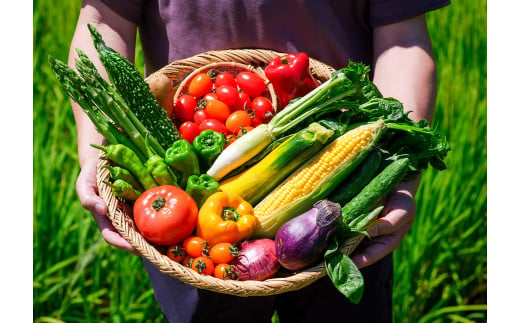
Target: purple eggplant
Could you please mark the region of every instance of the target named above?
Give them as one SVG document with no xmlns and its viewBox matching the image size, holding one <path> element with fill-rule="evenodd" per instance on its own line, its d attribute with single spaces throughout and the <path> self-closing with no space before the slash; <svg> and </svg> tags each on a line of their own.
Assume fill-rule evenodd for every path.
<svg viewBox="0 0 520 323">
<path fill-rule="evenodd" d="M 277 232 L 275 238 L 276 255 L 281 265 L 285 268 L 291 270 L 298 270 L 306 268 L 321 259 L 334 233 L 341 223 L 341 205 L 327 200 L 322 200 L 315 203 L 311 209 L 300 215 L 288 221 L 281 226 Z"/>
</svg>

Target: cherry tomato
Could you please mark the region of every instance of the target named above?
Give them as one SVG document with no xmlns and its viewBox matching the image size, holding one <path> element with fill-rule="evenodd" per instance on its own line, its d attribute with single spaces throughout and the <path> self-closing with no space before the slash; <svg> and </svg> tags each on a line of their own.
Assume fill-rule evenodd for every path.
<svg viewBox="0 0 520 323">
<path fill-rule="evenodd" d="M 215 119 L 220 121 L 225 122 L 226 120 L 230 114 L 230 110 L 228 106 L 226 104 L 219 100 L 209 100 L 206 105 L 205 107 L 205 111 L 209 118 Z"/>
<path fill-rule="evenodd" d="M 245 127 L 241 127 L 237 134 L 237 137 L 239 137 L 250 131 L 254 129 L 255 128 L 251 126 L 247 126 Z"/>
<path fill-rule="evenodd" d="M 184 258 L 185 254 L 184 248 L 180 244 L 176 244 L 171 246 L 170 246 L 167 251 L 167 256 L 174 261 L 181 263 L 181 262 Z"/>
<path fill-rule="evenodd" d="M 240 128 L 241 127 L 246 127 L 250 126 L 252 121 L 251 117 L 246 111 L 242 110 L 237 110 L 230 114 L 225 123 L 226 127 L 229 131 L 230 132 L 235 134 Z"/>
<path fill-rule="evenodd" d="M 209 255 L 212 260 L 215 264 L 221 264 L 230 263 L 238 254 L 238 248 L 234 245 L 230 243 L 226 242 L 221 242 L 223 243 L 218 243 L 211 247 L 209 251 Z"/>
<path fill-rule="evenodd" d="M 215 266 L 213 276 L 220 279 L 227 280 L 239 280 L 239 272 L 235 265 L 225 264 L 219 264 Z"/>
<path fill-rule="evenodd" d="M 228 134 L 226 137 L 226 141 L 225 148 L 231 144 L 238 139 L 237 136 L 236 136 L 232 134 Z"/>
<path fill-rule="evenodd" d="M 236 79 L 238 86 L 251 97 L 260 96 L 266 89 L 266 84 L 262 78 L 256 74 L 251 72 L 242 72 L 237 75 Z"/>
<path fill-rule="evenodd" d="M 202 121 L 199 125 L 199 129 L 202 131 L 208 129 L 209 129 L 220 132 L 227 136 L 228 132 L 228 131 L 224 123 L 218 120 L 209 118 Z"/>
<path fill-rule="evenodd" d="M 261 96 L 258 96 L 253 99 L 252 103 L 252 107 L 251 107 L 254 112 L 256 117 L 260 118 L 261 121 L 265 123 L 272 119 L 275 113 L 272 104 L 270 100 L 265 97 Z"/>
<path fill-rule="evenodd" d="M 209 119 L 209 117 L 204 109 L 197 109 L 194 114 L 193 119 L 194 122 L 198 125 L 200 125 L 201 122 L 207 119 Z"/>
<path fill-rule="evenodd" d="M 247 93 L 243 91 L 239 91 L 239 99 L 236 108 L 238 110 L 244 110 L 246 111 L 251 109 L 251 106 L 252 102 L 250 97 Z"/>
<path fill-rule="evenodd" d="M 246 126 L 248 127 L 240 127 L 236 133 L 228 134 L 226 137 L 226 143 L 225 147 L 229 146 L 229 145 L 235 141 L 241 136 L 246 133 L 254 129 L 254 127 L 250 126 Z"/>
<path fill-rule="evenodd" d="M 233 108 L 234 110 L 234 107 L 239 105 L 240 104 L 239 97 L 239 93 L 236 87 L 237 86 L 223 85 L 221 86 L 216 88 L 216 92 L 215 93 L 219 100 L 226 104 L 227 106 Z"/>
<path fill-rule="evenodd" d="M 186 140 L 192 145 L 193 141 L 200 133 L 201 132 L 197 123 L 191 121 L 187 121 L 183 123 L 182 123 L 180 127 L 179 128 L 182 138 Z"/>
<path fill-rule="evenodd" d="M 263 124 L 263 122 L 259 117 L 255 115 L 252 120 L 251 124 L 253 127 L 257 127 L 258 125 Z"/>
<path fill-rule="evenodd" d="M 207 275 L 212 275 L 214 271 L 214 264 L 210 258 L 206 256 L 201 256 L 195 258 L 192 263 L 191 268 L 196 271 L 200 274 Z"/>
<path fill-rule="evenodd" d="M 191 268 L 193 261 L 196 258 L 187 254 L 186 254 L 181 262 L 182 265 L 187 267 Z"/>
<path fill-rule="evenodd" d="M 135 223 L 138 229 L 145 238 L 154 243 L 161 245 L 171 245 L 176 244 L 182 241 L 192 233 L 196 226 L 198 214 L 198 209 L 196 204 L 192 197 L 183 190 L 173 185 L 162 185 L 147 190 L 140 195 L 134 204 L 133 211 Z"/>
<path fill-rule="evenodd" d="M 212 100 L 218 99 L 217 95 L 215 93 L 211 92 L 209 93 L 208 93 L 203 96 L 203 100 L 207 101 Z"/>
<path fill-rule="evenodd" d="M 220 72 L 215 78 L 215 85 L 217 88 L 223 85 L 227 85 L 232 86 L 236 88 L 237 84 L 237 83 L 234 76 L 231 74 L 227 72 Z"/>
<path fill-rule="evenodd" d="M 193 121 L 193 115 L 197 106 L 197 101 L 193 96 L 189 95 L 182 95 L 177 101 L 174 107 L 174 119 L 176 124 L 179 125 L 186 121 Z"/>
<path fill-rule="evenodd" d="M 194 257 L 199 257 L 204 255 L 207 256 L 209 251 L 208 245 L 206 241 L 200 237 L 196 236 L 189 236 L 191 237 L 187 237 L 183 242 L 182 245 L 186 253 L 187 254 Z"/>
<path fill-rule="evenodd" d="M 207 93 L 212 91 L 213 87 L 213 82 L 211 78 L 208 74 L 204 73 L 200 73 L 193 78 L 189 84 L 188 89 L 189 94 L 197 98 L 201 97 Z"/>
</svg>

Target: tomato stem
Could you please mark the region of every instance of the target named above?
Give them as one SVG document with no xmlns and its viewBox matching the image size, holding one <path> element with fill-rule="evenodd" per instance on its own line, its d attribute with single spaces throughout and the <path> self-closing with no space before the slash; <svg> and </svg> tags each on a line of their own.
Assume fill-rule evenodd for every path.
<svg viewBox="0 0 520 323">
<path fill-rule="evenodd" d="M 165 197 L 161 197 L 159 198 L 155 198 L 152 203 L 152 208 L 156 211 L 158 211 L 165 206 L 166 202 L 166 198 Z"/>
</svg>

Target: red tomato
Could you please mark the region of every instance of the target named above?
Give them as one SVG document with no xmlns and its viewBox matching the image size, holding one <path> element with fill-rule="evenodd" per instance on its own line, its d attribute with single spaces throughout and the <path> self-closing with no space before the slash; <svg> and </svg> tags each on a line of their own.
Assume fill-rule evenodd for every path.
<svg viewBox="0 0 520 323">
<path fill-rule="evenodd" d="M 261 96 L 260 96 L 253 98 L 252 105 L 252 109 L 255 113 L 255 117 L 258 117 L 261 121 L 265 123 L 272 119 L 275 113 L 272 104 L 270 100 L 265 97 Z"/>
<path fill-rule="evenodd" d="M 187 254 L 193 257 L 199 257 L 204 255 L 207 256 L 209 251 L 208 249 L 208 245 L 206 241 L 200 237 L 196 236 L 190 236 L 184 240 L 182 245 L 186 253 Z"/>
<path fill-rule="evenodd" d="M 185 254 L 184 248 L 181 245 L 177 244 L 175 245 L 173 245 L 168 248 L 167 253 L 168 258 L 172 259 L 172 260 L 180 263 L 184 258 Z"/>
<path fill-rule="evenodd" d="M 219 100 L 209 100 L 206 105 L 204 109 L 209 118 L 215 119 L 220 121 L 225 122 L 228 117 L 230 114 L 230 110 L 228 106 L 223 102 Z"/>
<path fill-rule="evenodd" d="M 200 73 L 193 78 L 189 84 L 188 89 L 189 94 L 197 98 L 201 97 L 207 93 L 212 91 L 213 87 L 213 82 L 211 78 L 208 74 L 204 73 Z"/>
<path fill-rule="evenodd" d="M 213 276 L 220 279 L 227 280 L 238 280 L 240 276 L 239 277 L 239 272 L 236 268 L 236 266 L 228 264 L 219 264 L 215 266 Z"/>
<path fill-rule="evenodd" d="M 242 72 L 237 75 L 236 79 L 238 86 L 251 97 L 260 96 L 266 89 L 266 84 L 262 78 L 256 74 L 251 72 Z"/>
<path fill-rule="evenodd" d="M 252 121 L 251 117 L 246 111 L 242 110 L 237 110 L 230 114 L 225 123 L 226 127 L 231 133 L 235 133 L 242 127 L 246 127 L 250 126 Z"/>
<path fill-rule="evenodd" d="M 246 92 L 240 91 L 239 94 L 239 102 L 236 107 L 237 110 L 244 110 L 246 111 L 251 109 L 251 106 L 252 102 L 250 97 Z"/>
<path fill-rule="evenodd" d="M 232 86 L 236 88 L 237 84 L 237 83 L 234 76 L 231 74 L 227 72 L 220 72 L 215 78 L 215 85 L 217 88 L 223 85 L 227 85 Z"/>
<path fill-rule="evenodd" d="M 228 132 L 228 131 L 224 123 L 218 120 L 214 119 L 205 119 L 200 123 L 199 128 L 202 131 L 208 129 L 209 129 L 220 132 L 227 136 Z"/>
<path fill-rule="evenodd" d="M 254 129 L 254 127 L 250 126 L 246 127 L 241 127 L 239 131 L 238 132 L 237 137 L 239 137 L 248 132 Z"/>
<path fill-rule="evenodd" d="M 206 94 L 205 94 L 203 98 L 203 100 L 207 101 L 211 100 L 218 99 L 217 95 L 215 93 L 211 92 Z"/>
<path fill-rule="evenodd" d="M 240 104 L 239 97 L 239 93 L 236 87 L 237 86 L 223 85 L 221 86 L 216 88 L 216 90 L 215 94 L 217 95 L 218 99 L 224 103 L 229 107 L 233 108 L 238 105 Z"/>
<path fill-rule="evenodd" d="M 192 263 L 191 268 L 196 271 L 200 274 L 207 275 L 212 275 L 214 271 L 214 265 L 210 258 L 205 256 L 201 256 L 195 258 Z"/>
<path fill-rule="evenodd" d="M 182 265 L 187 267 L 191 268 L 192 262 L 193 264 L 194 257 L 187 254 L 186 254 L 181 262 Z"/>
<path fill-rule="evenodd" d="M 253 127 L 257 127 L 258 125 L 263 124 L 263 122 L 259 117 L 255 115 L 252 120 L 251 124 Z"/>
<path fill-rule="evenodd" d="M 171 245 L 176 244 L 182 241 L 192 233 L 197 223 L 198 209 L 196 204 L 192 197 L 183 190 L 173 185 L 162 185 L 147 190 L 140 195 L 134 204 L 133 211 L 135 223 L 138 229 L 145 238 L 154 243 L 161 245 Z"/>
<path fill-rule="evenodd" d="M 209 251 L 209 255 L 212 260 L 215 264 L 222 264 L 229 263 L 237 256 L 239 252 L 237 247 L 231 243 L 225 242 L 221 242 L 223 243 L 218 243 L 211 247 Z"/>
<path fill-rule="evenodd" d="M 193 121 L 198 125 L 200 125 L 201 122 L 209 118 L 209 117 L 205 111 L 204 109 L 199 109 L 197 110 L 196 110 L 193 117 Z"/>
<path fill-rule="evenodd" d="M 182 95 L 177 101 L 174 107 L 174 119 L 176 124 L 179 125 L 186 121 L 193 121 L 193 115 L 197 106 L 197 101 L 193 96 L 189 95 Z"/>
<path fill-rule="evenodd" d="M 235 141 L 236 141 L 237 138 L 238 137 L 232 134 L 228 134 L 226 137 L 226 141 L 225 148 L 231 144 Z"/>
<path fill-rule="evenodd" d="M 193 141 L 200 133 L 201 132 L 197 123 L 191 121 L 187 121 L 183 123 L 182 123 L 180 127 L 179 128 L 182 138 L 186 140 L 192 145 Z"/>
</svg>

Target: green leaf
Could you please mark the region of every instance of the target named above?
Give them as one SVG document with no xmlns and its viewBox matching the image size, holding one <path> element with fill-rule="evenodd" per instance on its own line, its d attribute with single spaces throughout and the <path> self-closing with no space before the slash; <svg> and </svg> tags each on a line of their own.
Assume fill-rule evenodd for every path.
<svg viewBox="0 0 520 323">
<path fill-rule="evenodd" d="M 353 303 L 356 304 L 360 303 L 364 288 L 364 280 L 360 271 L 353 262 L 350 257 L 338 251 L 334 251 L 336 252 L 330 253 L 325 258 L 325 266 L 328 275 L 335 287 Z"/>
</svg>

